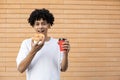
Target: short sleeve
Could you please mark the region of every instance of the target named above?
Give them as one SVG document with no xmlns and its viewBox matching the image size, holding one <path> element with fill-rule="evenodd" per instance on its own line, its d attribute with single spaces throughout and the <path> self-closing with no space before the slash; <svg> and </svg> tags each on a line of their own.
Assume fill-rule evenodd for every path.
<svg viewBox="0 0 120 80">
<path fill-rule="evenodd" d="M 61 64 L 63 59 L 64 53 L 60 53 L 60 64 Z"/>
<path fill-rule="evenodd" d="M 57 45 L 58 49 L 59 59 L 58 57 L 59 61 L 59 67 L 61 70 L 61 65 L 64 55 L 64 53 L 60 51 L 60 47 L 59 46 L 58 41 L 57 39 L 57 43 L 58 47 Z"/>
<path fill-rule="evenodd" d="M 22 60 L 26 57 L 29 51 L 27 47 L 27 44 L 25 40 L 24 40 L 21 45 L 16 59 L 17 66 L 18 68 L 18 66 Z"/>
</svg>

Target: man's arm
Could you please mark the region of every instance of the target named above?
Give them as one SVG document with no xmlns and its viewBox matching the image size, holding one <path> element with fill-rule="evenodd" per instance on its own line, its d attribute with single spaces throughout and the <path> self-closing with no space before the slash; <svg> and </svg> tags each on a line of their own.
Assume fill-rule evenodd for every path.
<svg viewBox="0 0 120 80">
<path fill-rule="evenodd" d="M 19 72 L 22 73 L 25 71 L 31 62 L 36 53 L 37 52 L 30 51 L 29 53 L 23 61 L 19 64 L 18 69 Z"/>
<path fill-rule="evenodd" d="M 68 66 L 68 54 L 70 49 L 70 45 L 68 40 L 64 40 L 66 41 L 63 43 L 64 54 L 63 52 L 63 57 L 61 65 L 61 71 L 64 72 L 67 70 Z"/>
<path fill-rule="evenodd" d="M 68 54 L 64 54 L 61 65 L 61 71 L 64 72 L 67 70 L 68 66 Z"/>
<path fill-rule="evenodd" d="M 43 47 L 44 43 L 43 41 L 42 43 L 38 45 L 39 40 L 36 44 L 32 43 L 32 48 L 30 52 L 28 54 L 25 59 L 24 58 L 18 66 L 18 71 L 22 73 L 27 69 L 35 55 L 42 47 Z"/>
</svg>

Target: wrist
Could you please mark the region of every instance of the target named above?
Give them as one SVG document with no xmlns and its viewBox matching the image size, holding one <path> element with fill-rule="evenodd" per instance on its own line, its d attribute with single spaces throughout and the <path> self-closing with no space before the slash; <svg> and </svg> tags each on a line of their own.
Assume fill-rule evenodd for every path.
<svg viewBox="0 0 120 80">
<path fill-rule="evenodd" d="M 31 48 L 30 54 L 34 55 L 38 52 L 36 50 L 32 49 Z"/>
<path fill-rule="evenodd" d="M 68 57 L 68 53 L 64 53 L 64 56 L 67 57 Z"/>
</svg>

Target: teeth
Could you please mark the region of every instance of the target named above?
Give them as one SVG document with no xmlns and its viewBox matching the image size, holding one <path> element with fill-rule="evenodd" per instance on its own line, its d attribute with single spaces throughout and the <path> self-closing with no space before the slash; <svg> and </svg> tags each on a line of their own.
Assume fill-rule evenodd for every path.
<svg viewBox="0 0 120 80">
<path fill-rule="evenodd" d="M 44 32 L 44 30 L 38 30 L 38 32 Z"/>
<path fill-rule="evenodd" d="M 41 31 L 42 32 L 44 32 L 43 28 Z"/>
</svg>

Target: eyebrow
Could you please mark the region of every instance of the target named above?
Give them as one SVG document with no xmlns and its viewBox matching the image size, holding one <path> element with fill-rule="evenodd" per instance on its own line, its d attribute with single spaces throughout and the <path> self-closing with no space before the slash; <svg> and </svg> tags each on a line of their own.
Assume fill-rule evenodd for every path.
<svg viewBox="0 0 120 80">
<path fill-rule="evenodd" d="M 41 22 L 39 21 L 34 21 L 37 22 Z M 44 22 L 48 22 L 46 21 L 41 21 Z"/>
</svg>

